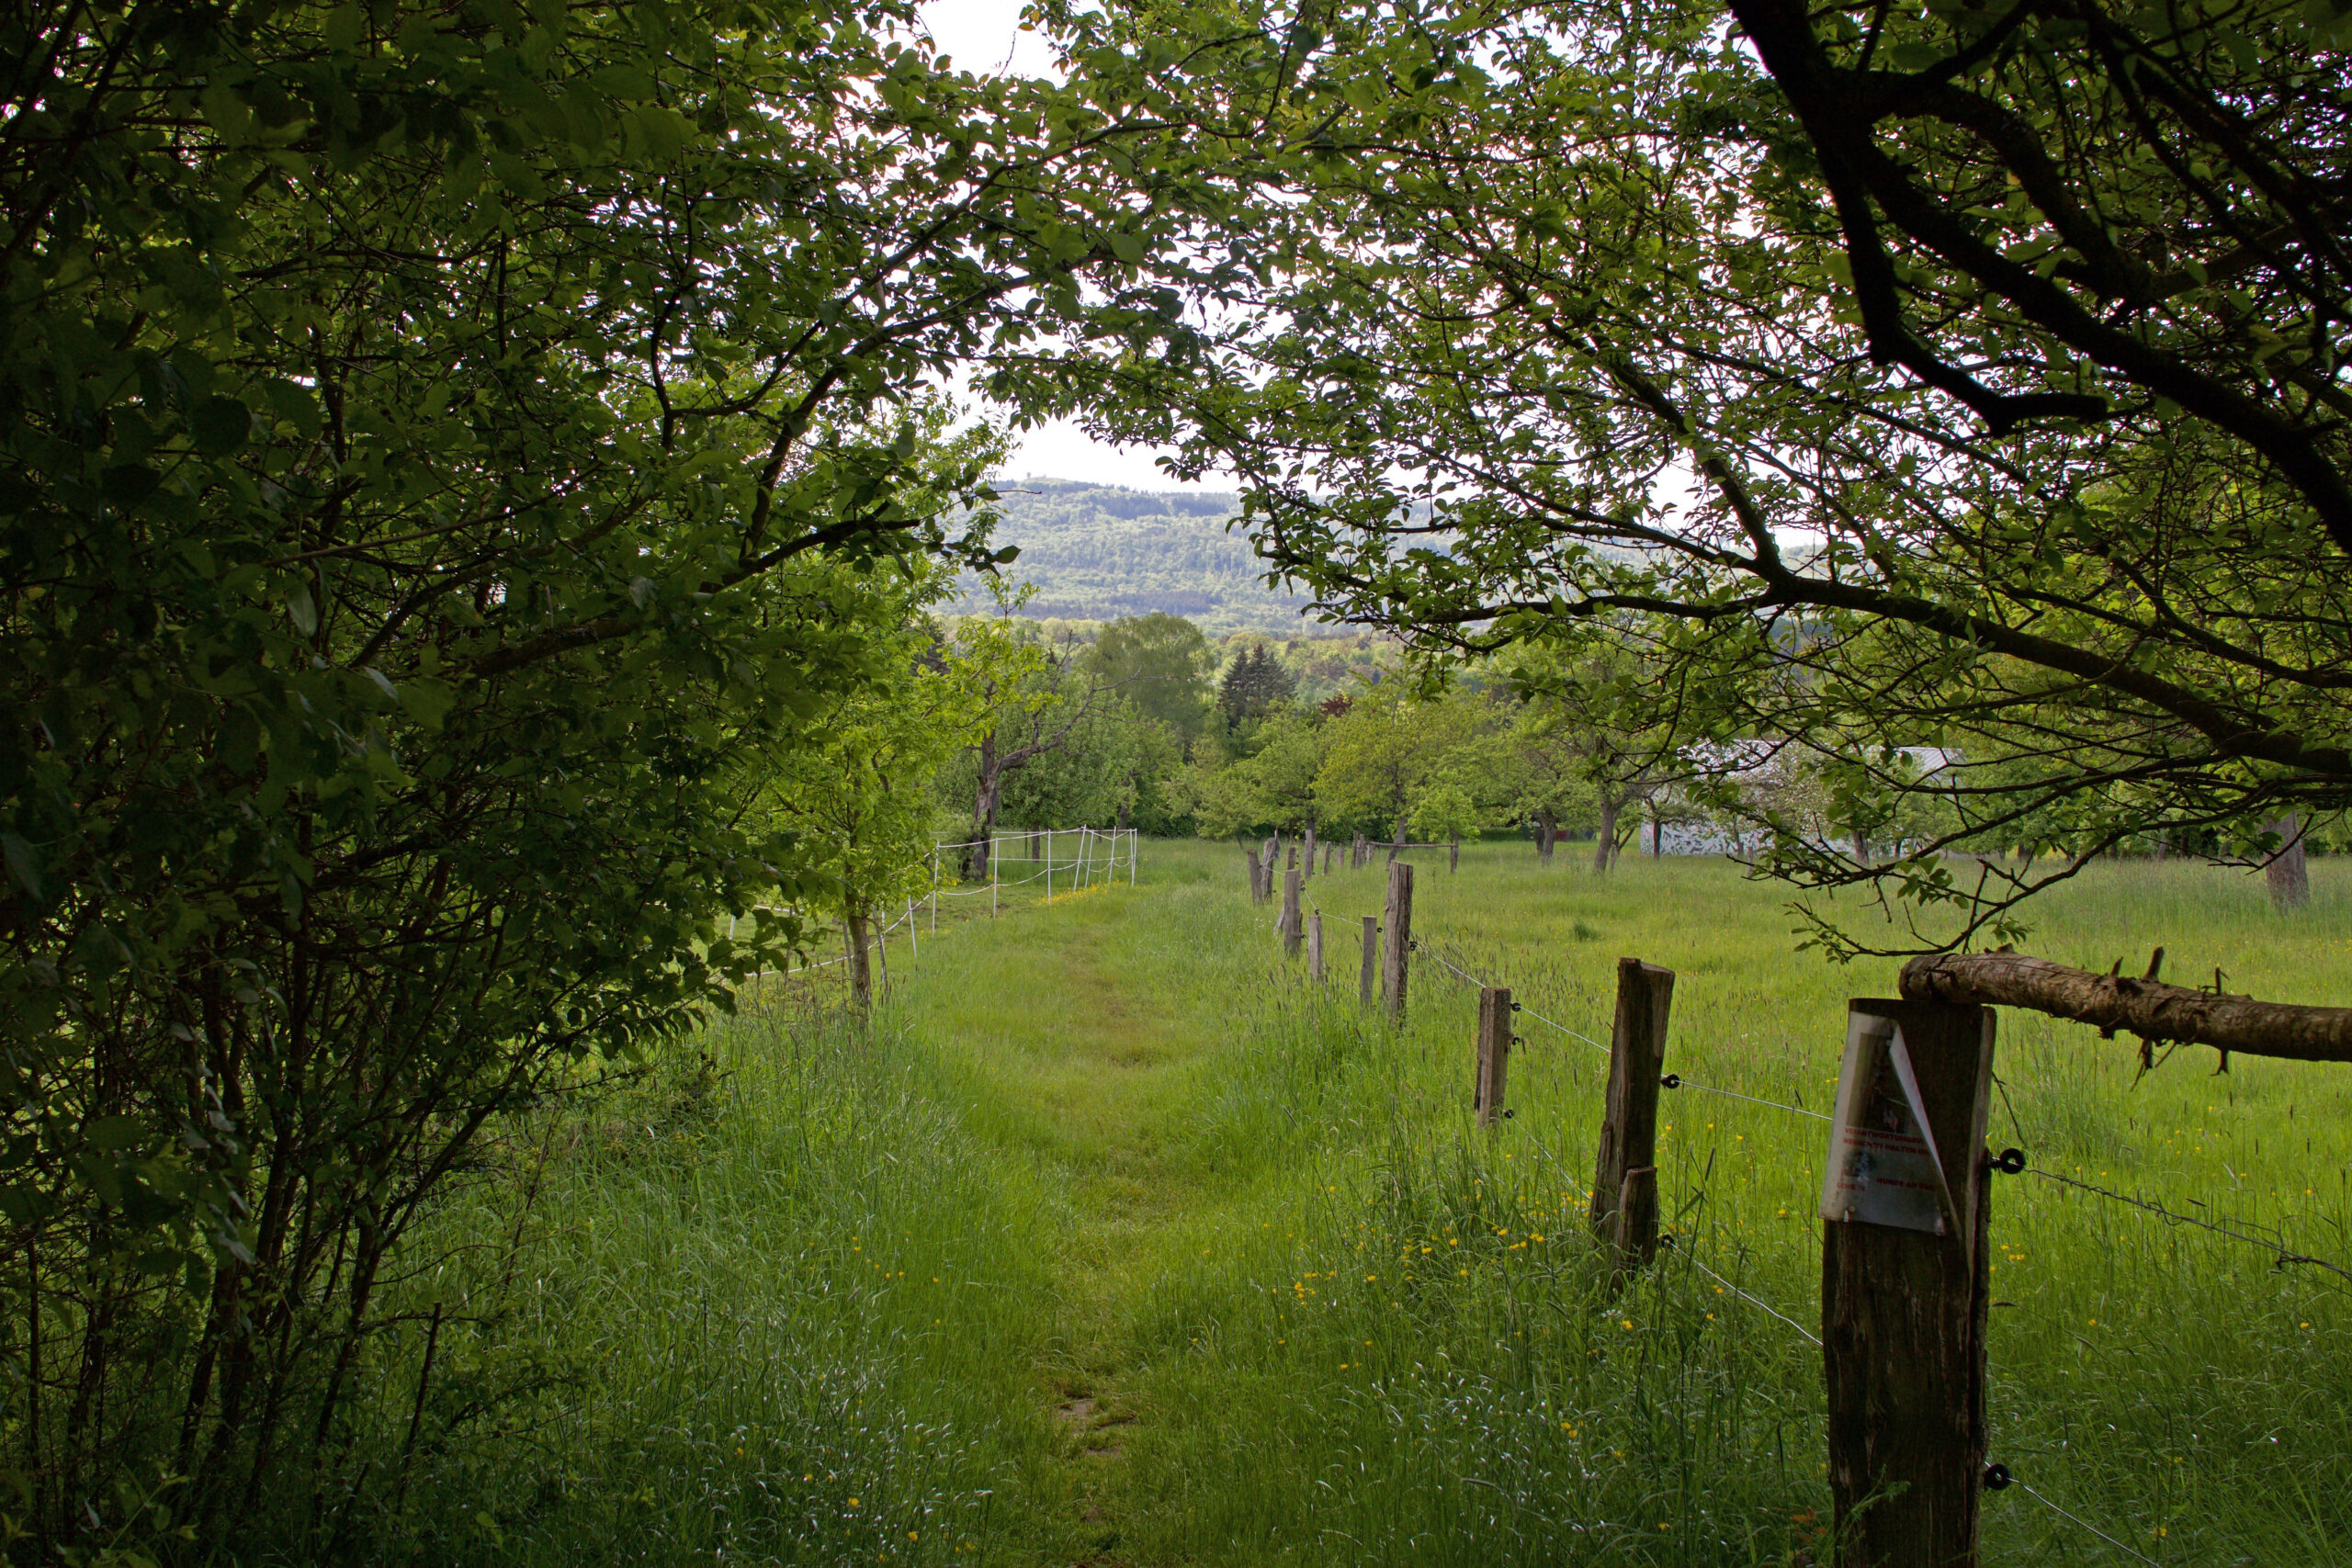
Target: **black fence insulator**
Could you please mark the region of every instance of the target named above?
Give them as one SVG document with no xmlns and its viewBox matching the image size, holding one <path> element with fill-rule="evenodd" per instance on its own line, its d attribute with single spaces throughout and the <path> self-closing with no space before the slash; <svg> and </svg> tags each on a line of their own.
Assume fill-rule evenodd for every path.
<svg viewBox="0 0 2352 1568">
<path fill-rule="evenodd" d="M 2023 1173 L 2027 1168 L 2027 1158 L 2022 1151 L 2013 1146 L 2003 1150 L 2001 1154 L 1991 1162 L 1993 1168 L 2007 1174 L 2014 1175 Z"/>
<path fill-rule="evenodd" d="M 1983 1473 L 1983 1484 L 1985 1490 L 1996 1491 L 2004 1489 L 2010 1484 L 2012 1477 L 2005 1465 L 1996 1461 L 1987 1464 Z"/>
<path fill-rule="evenodd" d="M 1682 1085 L 1679 1074 L 1669 1073 L 1662 1077 L 1660 1081 L 1663 1088 L 1669 1089 L 1678 1089 Z"/>
</svg>

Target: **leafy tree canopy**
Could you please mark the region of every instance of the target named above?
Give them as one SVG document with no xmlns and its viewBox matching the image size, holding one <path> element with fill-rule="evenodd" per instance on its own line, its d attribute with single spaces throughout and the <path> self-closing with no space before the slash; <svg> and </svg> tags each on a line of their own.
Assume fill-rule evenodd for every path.
<svg viewBox="0 0 2352 1568">
<path fill-rule="evenodd" d="M 1993 7 L 1803 7 L 1775 0 L 1601 1 L 1493 7 L 1132 9 L 1067 17 L 1091 71 L 1164 92 L 1202 144 L 1227 148 L 1225 209 L 1201 217 L 1189 252 L 1224 264 L 1202 299 L 1218 336 L 1156 366 L 1099 363 L 1090 384 L 1119 404 L 1122 434 L 1188 443 L 1183 468 L 1240 473 L 1261 549 L 1345 617 L 1397 627 L 1434 658 L 1574 637 L 1577 626 L 1634 612 L 1659 616 L 1657 694 L 1713 736 L 1770 738 L 1857 761 L 1883 795 L 1917 784 L 1867 760 L 1932 745 L 1959 759 L 1951 832 L 1886 867 L 1792 835 L 1774 840 L 1775 869 L 1809 883 L 1894 876 L 1915 899 L 1961 898 L 1973 928 L 2030 890 L 2044 873 L 1996 869 L 1958 886 L 1939 851 L 2071 803 L 2073 864 L 2154 829 L 2211 830 L 2249 853 L 2278 842 L 2277 818 L 2350 804 L 2352 408 L 2347 14 L 2332 0 L 2216 0 L 2136 9 L 2045 0 Z"/>
<path fill-rule="evenodd" d="M 282 1524 L 277 1554 L 311 1559 L 373 1510 L 334 1438 L 382 1335 L 379 1269 L 487 1119 L 579 1080 L 581 1057 L 630 1055 L 727 1001 L 730 984 L 804 936 L 755 901 L 820 903 L 833 869 L 824 834 L 747 810 L 763 757 L 821 743 L 820 727 L 902 680 L 909 579 L 933 553 L 985 566 L 989 437 L 947 438 L 922 389 L 1054 324 L 1125 335 L 1168 292 L 1132 273 L 1159 220 L 1129 200 L 1135 162 L 1163 132 L 1130 106 L 1037 82 L 981 81 L 941 70 L 898 1 L 197 5 L 12 7 L 0 137 L 0 543 L 9 590 L 0 649 L 0 839 L 8 886 L 0 970 L 8 1317 L 77 1302 L 5 1384 L 35 1554 L 115 1525 L 86 1510 L 107 1474 L 176 1466 L 218 1551 Z M 42 1408 L 66 1385 L 111 1413 L 106 1429 Z M 293 1427 L 318 1460 L 279 1466 Z"/>
</svg>

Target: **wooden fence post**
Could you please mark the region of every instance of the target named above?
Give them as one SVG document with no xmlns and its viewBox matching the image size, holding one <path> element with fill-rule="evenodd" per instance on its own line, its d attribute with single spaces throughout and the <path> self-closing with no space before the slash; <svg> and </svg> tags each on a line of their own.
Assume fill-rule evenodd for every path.
<svg viewBox="0 0 2352 1568">
<path fill-rule="evenodd" d="M 1320 909 L 1309 913 L 1307 928 L 1307 947 L 1310 979 L 1318 984 L 1323 982 L 1325 976 L 1323 919 Z"/>
<path fill-rule="evenodd" d="M 1311 823 L 1305 829 L 1303 869 L 1310 881 L 1314 874 L 1317 850 L 1315 829 Z"/>
<path fill-rule="evenodd" d="M 1302 872 L 1294 864 L 1285 869 L 1283 902 L 1280 923 L 1284 956 L 1289 957 L 1296 955 L 1304 933 L 1300 905 Z"/>
<path fill-rule="evenodd" d="M 1383 981 L 1387 1010 L 1392 1020 L 1401 1022 L 1405 1013 L 1408 971 L 1413 870 L 1411 863 L 1398 862 L 1390 864 L 1385 917 L 1385 944 Z"/>
<path fill-rule="evenodd" d="M 1449 873 L 1458 873 L 1460 850 L 1460 843 L 1457 836 L 1450 842 Z"/>
<path fill-rule="evenodd" d="M 1327 842 L 1324 848 L 1324 872 L 1327 876 L 1332 873 L 1338 844 L 1331 842 Z"/>
<path fill-rule="evenodd" d="M 1613 1283 L 1621 1283 L 1626 1275 L 1648 1263 L 1656 1254 L 1658 1232 L 1657 1174 L 1656 1166 L 1642 1166 L 1627 1169 L 1620 1189 L 1614 1228 L 1609 1239 Z"/>
<path fill-rule="evenodd" d="M 1645 1259 L 1656 1249 L 1656 1201 L 1648 1205 L 1647 1232 L 1620 1226 L 1619 1214 L 1627 1213 L 1626 1190 L 1629 1173 L 1649 1167 L 1654 1193 L 1657 1106 L 1674 980 L 1673 972 L 1628 957 L 1621 959 L 1603 1118 L 1600 1134 L 1590 1218 L 1595 1235 L 1605 1244 Z M 1628 1213 L 1628 1221 L 1639 1221 L 1638 1213 Z"/>
<path fill-rule="evenodd" d="M 1511 992 L 1504 987 L 1484 987 L 1480 994 L 1473 1106 L 1478 1126 L 1491 1126 L 1509 1113 L 1504 1108 L 1509 1051 L 1513 1038 Z"/>
<path fill-rule="evenodd" d="M 1374 917 L 1363 917 L 1363 942 L 1360 984 L 1360 1002 L 1365 1008 L 1373 1007 L 1378 997 L 1378 919 Z"/>
<path fill-rule="evenodd" d="M 1245 848 L 1244 852 L 1247 862 L 1250 897 L 1253 907 L 1262 903 L 1261 866 L 1258 850 L 1251 848 Z"/>
<path fill-rule="evenodd" d="M 1984 1336 L 1989 1302 L 1986 1128 L 1995 1031 L 1994 1010 L 1974 1005 L 1860 998 L 1849 1003 L 1851 1014 L 1892 1021 L 1905 1046 L 1953 1208 L 1942 1234 L 1850 1219 L 1824 1219 L 1822 1324 L 1834 1529 L 1849 1568 L 1973 1568 L 1978 1560 L 1978 1516 L 1985 1444 Z"/>
</svg>

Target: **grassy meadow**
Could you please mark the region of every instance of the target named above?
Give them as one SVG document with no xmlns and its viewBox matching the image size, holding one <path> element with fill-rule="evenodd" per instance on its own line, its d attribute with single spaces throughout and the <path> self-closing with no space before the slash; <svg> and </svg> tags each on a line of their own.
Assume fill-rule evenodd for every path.
<svg viewBox="0 0 2352 1568">
<path fill-rule="evenodd" d="M 892 937 L 890 996 L 860 1028 L 800 982 L 778 982 L 642 1081 L 508 1140 L 513 1179 L 484 1182 L 439 1222 L 474 1248 L 409 1290 L 447 1326 L 423 1399 L 410 1372 L 379 1391 L 382 1430 L 408 1434 L 408 1518 L 374 1540 L 386 1561 L 1083 1564 L 1826 1562 L 1819 1354 L 1792 1324 L 1817 1326 L 1821 1122 L 1688 1087 L 1662 1104 L 1661 1205 L 1678 1246 L 1614 1300 L 1581 1238 L 1604 1059 L 1591 1044 L 1523 1017 L 1503 1127 L 1469 1125 L 1475 990 L 1422 961 L 1402 1031 L 1357 1008 L 1354 935 L 1340 920 L 1376 910 L 1380 866 L 1311 882 L 1335 940 L 1327 989 L 1285 959 L 1229 845 L 1146 844 L 1141 878 L 986 912 L 987 898 L 944 901 L 939 933 Z M 1996 1186 L 1990 1451 L 2026 1484 L 1985 1498 L 1989 1562 L 2352 1563 L 2352 1280 L 2028 1175 Z M 1716 862 L 1633 860 L 1596 879 L 1569 847 L 1545 870 L 1524 845 L 1488 845 L 1419 866 L 1416 933 L 1565 1028 L 1605 1040 L 1615 958 L 1634 953 L 1679 973 L 1667 1066 L 1701 1085 L 1826 1110 L 1850 995 L 1889 993 L 1895 966 L 1795 953 L 1783 894 Z M 2135 1087 L 2132 1043 L 2004 1012 L 1993 1134 L 2041 1165 L 2351 1263 L 2352 1071 L 2181 1052 Z M 2317 863 L 2312 908 L 2280 918 L 2242 874 L 2178 863 L 2102 866 L 2044 901 L 2028 951 L 2100 968 L 2166 947 L 2166 973 L 2286 999 L 2352 1002 L 2352 874 Z"/>
</svg>

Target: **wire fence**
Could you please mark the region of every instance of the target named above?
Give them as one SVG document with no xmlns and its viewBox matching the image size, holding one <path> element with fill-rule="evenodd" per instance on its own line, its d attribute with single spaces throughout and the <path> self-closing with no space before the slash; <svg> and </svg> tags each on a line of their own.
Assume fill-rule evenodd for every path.
<svg viewBox="0 0 2352 1568">
<path fill-rule="evenodd" d="M 2006 1151 L 1995 1168 L 2030 1174 L 2043 1181 L 2127 1207 L 2167 1224 L 2197 1228 L 2264 1252 L 2279 1269 L 2293 1264 L 2323 1270 L 2352 1283 L 2352 1269 L 2333 1260 L 2292 1248 L 2277 1227 L 2184 1213 L 2154 1200 L 2028 1164 L 2020 1149 Z M 1668 1233 L 1659 1237 L 1660 1245 L 1724 1292 L 1788 1328 L 1816 1350 L 1823 1348 L 1821 1337 L 1773 1303 L 1729 1279 L 1696 1256 L 1692 1235 Z M 2013 1487 L 2055 1516 L 2137 1562 L 2154 1563 L 2156 1560 L 2064 1506 L 1996 1463 L 1987 1467 L 1984 1483 L 1988 1491 Z M 1835 1123 L 1836 1117 L 1796 1102 L 1774 1100 L 1669 1073 L 1661 1076 L 1661 1088 L 1671 1090 L 1690 1089 L 1809 1120 Z M 1464 985 L 1481 990 L 1498 989 L 1494 981 L 1462 963 L 1428 937 L 1410 940 L 1408 950 L 1425 954 L 1444 973 Z M 1606 1055 L 1611 1048 L 1592 1036 L 1540 1013 L 1514 996 L 1511 1011 Z M 1513 1123 L 1561 1176 L 1589 1198 L 1592 1190 L 1574 1177 L 1531 1125 Z M 2019 1145 L 2031 1146 L 2007 1093 L 2007 1085 L 1995 1078 Z"/>
</svg>

